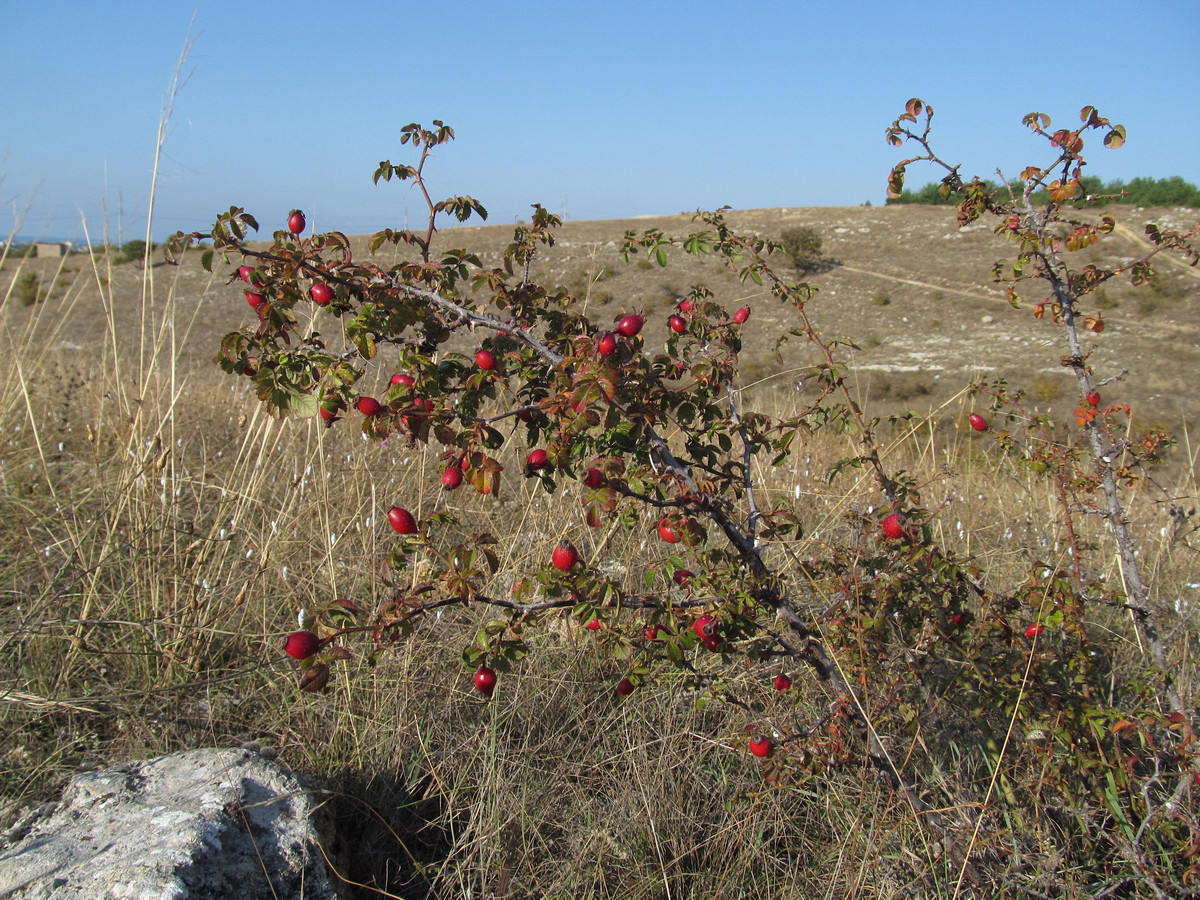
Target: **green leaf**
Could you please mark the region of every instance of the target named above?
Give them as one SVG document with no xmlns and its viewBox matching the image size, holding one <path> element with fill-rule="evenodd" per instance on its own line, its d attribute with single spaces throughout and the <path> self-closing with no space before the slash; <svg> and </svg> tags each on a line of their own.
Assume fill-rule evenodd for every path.
<svg viewBox="0 0 1200 900">
<path fill-rule="evenodd" d="M 302 418 L 309 418 L 317 415 L 319 410 L 319 403 L 316 396 L 302 391 L 301 393 L 293 394 L 289 397 L 289 406 L 292 412 Z"/>
</svg>

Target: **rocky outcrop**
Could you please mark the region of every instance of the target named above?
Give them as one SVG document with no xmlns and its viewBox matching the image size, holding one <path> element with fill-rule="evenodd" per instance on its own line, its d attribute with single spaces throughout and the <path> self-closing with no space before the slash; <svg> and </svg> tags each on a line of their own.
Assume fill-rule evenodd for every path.
<svg viewBox="0 0 1200 900">
<path fill-rule="evenodd" d="M 55 808 L 29 824 L 26 833 L 0 853 L 0 898 L 81 898 L 153 898 L 157 900 L 200 900 L 204 898 L 302 898 L 317 900 L 335 897 L 318 844 L 311 796 L 289 770 L 250 751 L 238 749 L 207 749 L 178 753 L 76 776 Z"/>
</svg>

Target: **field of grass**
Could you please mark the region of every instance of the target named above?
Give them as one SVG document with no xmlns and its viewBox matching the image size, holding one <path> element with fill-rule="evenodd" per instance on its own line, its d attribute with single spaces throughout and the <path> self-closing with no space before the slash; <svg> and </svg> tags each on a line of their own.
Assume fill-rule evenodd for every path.
<svg viewBox="0 0 1200 900">
<path fill-rule="evenodd" d="M 374 664 L 359 656 L 338 665 L 326 694 L 299 694 L 296 665 L 279 648 L 301 612 L 344 598 L 373 611 L 392 593 L 386 508 L 399 502 L 421 517 L 446 508 L 500 537 L 501 568 L 489 590 L 500 596 L 564 533 L 634 588 L 649 569 L 663 587 L 662 549 L 646 529 L 628 539 L 584 528 L 575 486 L 552 498 L 519 477 L 519 442 L 510 441 L 503 490 L 495 497 L 439 490 L 436 447 L 368 443 L 355 428 L 268 419 L 243 381 L 224 376 L 211 363 L 220 336 L 250 316 L 240 291 L 188 261 L 181 269 L 69 257 L 62 261 L 7 261 L 1 281 L 3 329 L 0 460 L 0 805 L 6 826 L 24 806 L 53 796 L 72 773 L 128 758 L 206 745 L 255 745 L 316 780 L 340 836 L 329 861 L 346 880 L 400 897 L 800 898 L 1002 896 L 1142 896 L 1143 881 L 1088 863 L 1061 826 L 1060 808 L 982 789 L 993 760 L 968 736 L 914 737 L 891 750 L 946 819 L 982 825 L 966 854 L 930 840 L 903 799 L 854 757 L 815 775 L 747 753 L 747 727 L 761 713 L 800 727 L 820 719 L 831 697 L 803 670 L 786 698 L 773 692 L 763 670 L 732 661 L 708 664 L 748 705 L 701 703 L 684 677 L 667 668 L 626 700 L 612 696 L 623 666 L 605 653 L 605 637 L 566 617 L 537 635 L 534 653 L 502 677 L 491 702 L 477 696 L 459 653 L 489 610 L 451 607 Z M 1057 496 L 964 426 L 969 380 L 986 372 L 1043 392 L 1042 405 L 1075 405 L 1045 343 L 1029 341 L 1030 319 L 1016 317 L 986 278 L 991 233 L 953 237 L 945 209 L 754 210 L 738 224 L 774 234 L 791 222 L 819 223 L 838 266 L 823 273 L 814 315 L 834 334 L 853 336 L 856 388 L 869 408 L 922 414 L 889 433 L 888 461 L 914 474 L 933 509 L 935 540 L 976 562 L 994 585 L 1017 583 L 1032 566 L 1066 554 Z M 1179 691 L 1195 696 L 1200 568 L 1196 553 L 1196 396 L 1196 280 L 1167 266 L 1152 310 L 1121 291 L 1095 361 L 1130 370 L 1119 390 L 1180 439 L 1152 485 L 1129 498 L 1157 610 L 1169 628 Z M 754 309 L 742 371 L 747 400 L 779 415 L 799 408 L 810 359 L 799 345 L 777 363 L 769 353 L 788 313 L 713 271 L 620 264 L 613 251 L 625 227 L 686 228 L 683 218 L 649 223 L 568 223 L 539 275 L 571 286 L 592 310 L 646 310 L 648 332 L 661 326 L 679 292 L 700 276 Z M 756 472 L 763 505 L 785 501 L 803 512 L 807 536 L 786 551 L 799 561 L 853 535 L 852 515 L 880 504 L 876 486 L 855 469 L 829 482 L 828 467 L 853 451 L 853 437 L 825 433 L 799 445 L 781 466 Z M 1108 624 L 1123 647 L 1113 667 L 1140 665 L 1135 628 L 1117 613 Z M 27 308 L 14 299 L 22 265 L 36 267 L 49 296 Z M 504 228 L 448 231 L 446 241 L 498 252 Z M 1098 575 L 1118 579 L 1116 558 L 1097 552 Z M 1182 885 L 1186 861 L 1172 856 L 1170 878 Z M 1084 541 L 1102 538 L 1098 523 L 1079 523 Z M 639 629 L 632 614 L 605 628 Z M 1194 826 L 1190 792 L 1179 815 Z"/>
</svg>

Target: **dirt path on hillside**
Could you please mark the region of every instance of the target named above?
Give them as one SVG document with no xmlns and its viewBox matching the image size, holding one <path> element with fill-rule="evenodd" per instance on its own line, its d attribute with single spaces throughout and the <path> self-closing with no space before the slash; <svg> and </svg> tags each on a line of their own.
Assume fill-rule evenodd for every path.
<svg viewBox="0 0 1200 900">
<path fill-rule="evenodd" d="M 932 283 L 908 279 L 879 272 L 847 265 L 839 264 L 835 271 L 846 271 L 884 279 L 913 286 L 964 296 L 972 299 L 993 300 L 1004 300 L 1003 295 L 999 294 L 973 292 Z"/>
<path fill-rule="evenodd" d="M 1154 245 L 1123 224 L 1119 224 L 1115 227 L 1114 232 L 1123 236 L 1145 251 L 1150 252 L 1157 249 Z M 1174 255 L 1169 250 L 1157 255 L 1156 259 L 1163 259 L 1186 272 L 1190 276 L 1195 279 L 1200 279 L 1200 272 L 1197 268 Z"/>
</svg>

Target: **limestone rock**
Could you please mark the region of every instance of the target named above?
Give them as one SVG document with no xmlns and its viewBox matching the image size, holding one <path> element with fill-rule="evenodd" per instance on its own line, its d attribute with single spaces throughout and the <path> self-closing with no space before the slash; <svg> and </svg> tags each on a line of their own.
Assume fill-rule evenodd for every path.
<svg viewBox="0 0 1200 900">
<path fill-rule="evenodd" d="M 34 820 L 23 837 L 0 853 L 0 898 L 53 898 L 57 900 L 112 898 L 175 900 L 210 898 L 301 898 L 322 900 L 336 896 L 329 882 L 312 817 L 313 800 L 292 772 L 245 749 L 207 749 L 171 754 L 74 777 L 54 812 Z"/>
</svg>

